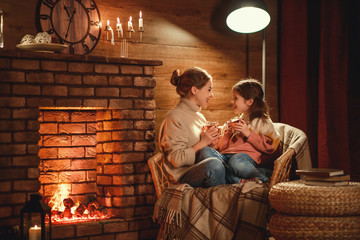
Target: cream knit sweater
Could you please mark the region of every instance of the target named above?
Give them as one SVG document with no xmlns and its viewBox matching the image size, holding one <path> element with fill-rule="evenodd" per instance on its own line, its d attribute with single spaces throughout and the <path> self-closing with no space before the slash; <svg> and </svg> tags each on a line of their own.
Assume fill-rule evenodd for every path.
<svg viewBox="0 0 360 240">
<path fill-rule="evenodd" d="M 192 147 L 193 146 L 200 141 L 200 135 L 202 127 L 205 125 L 206 121 L 205 117 L 200 113 L 201 107 L 197 106 L 186 99 L 182 98 L 181 99 L 177 106 L 166 114 L 159 136 L 161 150 L 164 154 L 165 158 L 165 168 L 172 182 L 178 182 L 180 178 L 184 175 L 195 162 L 195 153 Z"/>
</svg>

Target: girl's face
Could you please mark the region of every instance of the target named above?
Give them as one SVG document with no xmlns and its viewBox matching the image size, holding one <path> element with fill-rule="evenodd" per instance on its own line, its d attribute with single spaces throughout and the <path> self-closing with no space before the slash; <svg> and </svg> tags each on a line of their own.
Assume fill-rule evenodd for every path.
<svg viewBox="0 0 360 240">
<path fill-rule="evenodd" d="M 199 89 L 194 86 L 192 90 L 193 96 L 191 99 L 194 103 L 200 107 L 207 107 L 208 105 L 209 100 L 214 97 L 212 90 L 213 86 L 213 82 L 211 78 L 206 84 L 205 86 L 200 89 Z"/>
<path fill-rule="evenodd" d="M 238 114 L 242 113 L 247 114 L 249 113 L 249 109 L 253 102 L 253 99 L 245 100 L 237 91 L 233 91 L 233 98 L 232 102 L 234 111 L 234 113 Z"/>
</svg>

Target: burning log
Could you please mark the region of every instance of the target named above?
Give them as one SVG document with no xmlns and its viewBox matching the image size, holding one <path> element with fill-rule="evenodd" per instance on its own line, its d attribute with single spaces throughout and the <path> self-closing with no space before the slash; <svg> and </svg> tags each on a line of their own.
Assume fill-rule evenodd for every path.
<svg viewBox="0 0 360 240">
<path fill-rule="evenodd" d="M 102 208 L 106 210 L 97 200 L 95 196 L 91 194 L 84 198 L 82 202 L 80 204 L 75 211 L 76 215 L 78 216 L 82 216 L 85 210 L 88 210 L 89 212 L 90 213 L 95 211 L 93 210 L 96 210 L 102 212 Z"/>
<path fill-rule="evenodd" d="M 63 205 L 64 203 L 65 208 L 70 208 L 74 206 L 75 204 L 71 198 L 67 198 L 63 200 Z"/>
<path fill-rule="evenodd" d="M 72 208 L 75 204 L 71 198 L 67 198 L 63 200 L 63 203 L 65 207 L 65 209 L 61 216 L 64 217 L 68 218 L 72 218 L 73 214 L 71 212 L 71 206 Z"/>
</svg>

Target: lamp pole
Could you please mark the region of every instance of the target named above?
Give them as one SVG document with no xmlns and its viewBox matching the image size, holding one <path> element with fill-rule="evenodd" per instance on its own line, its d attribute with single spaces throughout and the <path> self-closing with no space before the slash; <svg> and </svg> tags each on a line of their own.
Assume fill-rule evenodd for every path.
<svg viewBox="0 0 360 240">
<path fill-rule="evenodd" d="M 263 97 L 265 101 L 266 91 L 266 31 L 264 27 L 263 31 L 263 35 L 262 52 L 262 82 L 264 95 Z"/>
</svg>

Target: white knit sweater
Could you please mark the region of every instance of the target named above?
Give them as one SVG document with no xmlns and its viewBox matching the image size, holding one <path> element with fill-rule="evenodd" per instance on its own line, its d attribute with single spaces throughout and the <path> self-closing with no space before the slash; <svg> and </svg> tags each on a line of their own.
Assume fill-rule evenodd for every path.
<svg viewBox="0 0 360 240">
<path fill-rule="evenodd" d="M 181 99 L 177 106 L 166 114 L 160 134 L 159 138 L 160 142 L 160 148 L 163 152 L 165 156 L 165 168 L 172 182 L 177 182 L 194 163 L 195 161 L 195 153 L 192 147 L 193 146 L 200 141 L 200 135 L 202 127 L 205 125 L 206 121 L 205 117 L 200 113 L 201 107 L 197 106 L 186 99 L 182 98 Z"/>
</svg>

